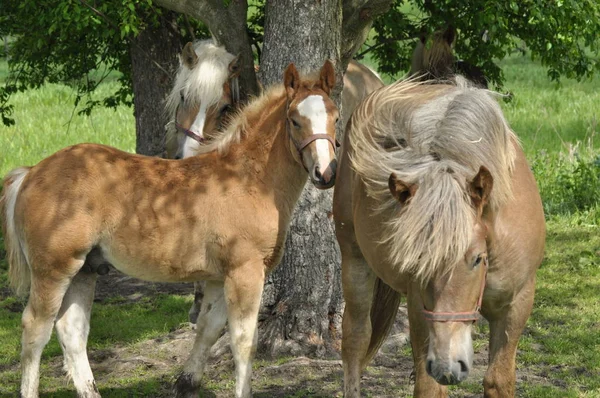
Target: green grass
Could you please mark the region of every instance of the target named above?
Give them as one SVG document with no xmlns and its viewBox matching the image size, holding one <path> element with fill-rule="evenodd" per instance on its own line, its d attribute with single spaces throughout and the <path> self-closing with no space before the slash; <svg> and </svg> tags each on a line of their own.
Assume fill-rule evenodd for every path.
<svg viewBox="0 0 600 398">
<path fill-rule="evenodd" d="M 501 62 L 507 79 L 505 89 L 513 94 L 513 101 L 502 104 L 508 121 L 520 137 L 540 185 L 548 218 L 546 256 L 538 275 L 535 307 L 519 346 L 518 367 L 546 379 L 543 384 L 530 380 L 519 383 L 518 397 L 600 397 L 600 293 L 600 203 L 600 184 L 595 186 L 594 173 L 598 172 L 600 148 L 600 78 L 579 83 L 565 79 L 559 87 L 548 80 L 542 67 L 525 58 L 515 56 Z M 20 165 L 31 165 L 65 146 L 81 142 L 99 142 L 132 152 L 135 146 L 134 121 L 131 108 L 119 107 L 116 111 L 98 108 L 89 116 L 79 116 L 73 106 L 74 93 L 71 88 L 59 85 L 47 85 L 37 90 L 16 94 L 11 101 L 15 108 L 16 125 L 11 127 L 0 126 L 0 176 Z M 180 327 L 190 303 L 190 297 L 158 295 L 135 303 L 124 303 L 118 298 L 94 305 L 89 351 L 134 346 L 145 339 L 158 337 Z M 0 296 L 0 396 L 13 394 L 20 378 L 17 368 L 20 346 L 20 319 L 23 303 L 11 296 Z M 100 386 L 104 397 L 151 396 L 171 383 L 172 373 L 156 378 L 144 366 L 122 377 L 111 379 Z M 60 348 L 54 336 L 44 352 L 41 386 L 51 397 L 73 396 L 73 387 L 51 371 L 49 363 L 61 359 Z M 207 396 L 213 396 L 211 391 L 232 392 L 234 380 L 230 369 L 225 373 L 206 382 Z M 6 264 L 0 235 L 0 289 L 6 288 Z M 310 396 L 318 393 L 320 383 L 316 382 L 289 396 Z M 460 390 L 481 393 L 481 381 L 470 380 Z M 101 85 L 99 96 L 114 91 L 117 83 L 113 80 Z M 477 351 L 487 345 L 484 327 L 474 345 Z M 279 381 L 258 379 L 256 388 L 260 389 L 272 382 L 286 384 L 283 376 Z M 6 63 L 0 60 L 0 83 L 6 75 Z M 407 349 L 403 356 L 411 357 Z"/>
<path fill-rule="evenodd" d="M 14 105 L 14 112 L 12 116 L 15 120 L 15 126 L 7 127 L 0 123 L 0 175 L 4 176 L 9 170 L 22 165 L 34 165 L 42 159 L 67 146 L 83 142 L 104 143 L 128 151 L 135 151 L 135 122 L 131 108 L 120 106 L 116 110 L 101 108 L 94 110 L 90 116 L 78 115 L 79 108 L 74 107 L 75 92 L 71 87 L 55 84 L 48 84 L 40 88 L 13 95 L 10 103 Z M 111 80 L 100 86 L 99 91 L 94 98 L 100 98 L 115 91 L 117 87 L 116 81 Z M 4 80 L 7 66 L 5 61 L 0 61 L 0 85 Z"/>
<path fill-rule="evenodd" d="M 568 148 L 579 141 L 596 149 L 600 149 L 600 76 L 580 82 L 570 79 L 562 79 L 560 85 L 550 82 L 545 70 L 542 66 L 523 56 L 513 56 L 499 62 L 506 76 L 505 90 L 513 94 L 513 100 L 503 105 L 506 117 L 511 126 L 521 139 L 526 153 L 530 155 L 540 150 L 555 151 Z"/>
</svg>

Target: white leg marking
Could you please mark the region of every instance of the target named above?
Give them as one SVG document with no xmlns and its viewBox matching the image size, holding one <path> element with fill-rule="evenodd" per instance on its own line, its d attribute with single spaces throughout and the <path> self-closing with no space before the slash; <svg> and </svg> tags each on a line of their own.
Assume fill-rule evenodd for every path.
<svg viewBox="0 0 600 398">
<path fill-rule="evenodd" d="M 193 374 L 196 382 L 200 381 L 205 366 L 207 362 L 210 350 L 218 338 L 227 321 L 227 311 L 224 296 L 223 282 L 211 281 L 207 281 L 204 287 L 204 295 L 201 306 L 201 310 L 197 320 L 197 334 L 191 354 L 184 366 L 184 372 Z"/>
<path fill-rule="evenodd" d="M 68 376 L 72 379 L 79 396 L 91 398 L 100 397 L 95 385 L 94 378 L 91 370 L 86 352 L 91 310 L 93 302 L 95 285 L 97 274 L 81 272 L 74 277 L 65 296 L 55 324 L 57 333 L 64 355 L 64 366 Z"/>
</svg>

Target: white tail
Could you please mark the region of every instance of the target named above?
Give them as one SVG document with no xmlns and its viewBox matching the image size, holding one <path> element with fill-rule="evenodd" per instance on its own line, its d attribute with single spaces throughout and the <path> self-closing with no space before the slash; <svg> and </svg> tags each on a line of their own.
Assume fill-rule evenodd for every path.
<svg viewBox="0 0 600 398">
<path fill-rule="evenodd" d="M 24 296 L 28 293 L 30 285 L 30 270 L 24 244 L 16 230 L 15 221 L 15 208 L 19 191 L 22 183 L 30 168 L 22 167 L 13 170 L 5 177 L 2 197 L 0 199 L 0 208 L 2 211 L 4 240 L 9 266 L 9 283 L 18 296 Z"/>
</svg>

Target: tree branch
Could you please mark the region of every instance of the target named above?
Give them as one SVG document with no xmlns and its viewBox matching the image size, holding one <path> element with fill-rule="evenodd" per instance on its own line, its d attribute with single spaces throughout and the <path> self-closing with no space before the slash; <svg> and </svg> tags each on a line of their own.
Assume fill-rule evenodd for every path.
<svg viewBox="0 0 600 398">
<path fill-rule="evenodd" d="M 364 43 L 371 28 L 373 20 L 380 15 L 388 11 L 394 0 L 343 0 L 343 7 L 342 42 L 341 51 L 341 59 L 344 67 L 360 47 Z"/>
</svg>

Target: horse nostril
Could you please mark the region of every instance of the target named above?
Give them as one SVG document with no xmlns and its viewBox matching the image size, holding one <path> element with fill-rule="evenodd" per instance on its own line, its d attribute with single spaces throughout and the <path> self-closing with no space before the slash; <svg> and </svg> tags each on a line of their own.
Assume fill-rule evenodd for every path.
<svg viewBox="0 0 600 398">
<path fill-rule="evenodd" d="M 426 370 L 429 375 L 432 375 L 432 369 L 433 361 L 431 360 L 427 360 L 426 365 Z"/>
<path fill-rule="evenodd" d="M 320 167 L 317 165 L 314 170 L 314 175 L 317 180 L 320 180 L 322 176 L 321 172 L 320 171 Z"/>
<path fill-rule="evenodd" d="M 467 365 L 464 361 L 460 360 L 458 362 L 460 366 L 460 369 L 461 373 L 468 373 L 469 371 L 469 369 Z"/>
<path fill-rule="evenodd" d="M 176 155 L 174 159 L 177 160 L 183 159 L 182 158 L 182 156 L 180 155 Z"/>
</svg>

